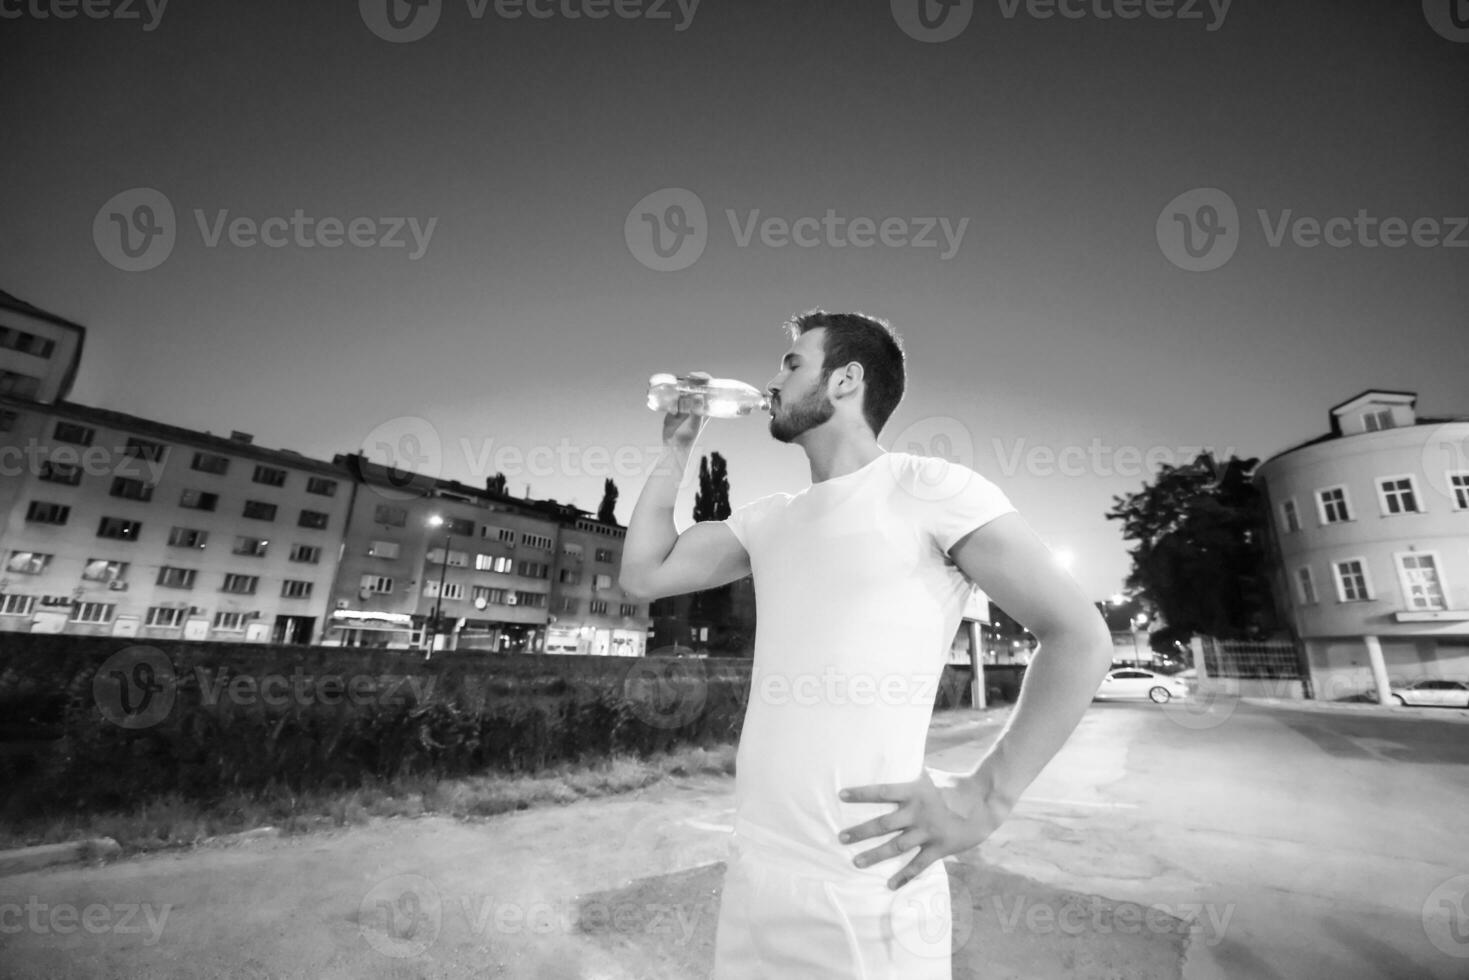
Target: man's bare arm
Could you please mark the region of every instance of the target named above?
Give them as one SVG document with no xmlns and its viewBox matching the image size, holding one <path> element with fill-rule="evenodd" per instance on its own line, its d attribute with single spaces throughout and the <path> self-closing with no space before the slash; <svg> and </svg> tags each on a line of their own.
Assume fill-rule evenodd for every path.
<svg viewBox="0 0 1469 980">
<path fill-rule="evenodd" d="M 625 536 L 618 581 L 621 588 L 636 599 L 652 599 L 698 591 L 731 582 L 750 574 L 748 555 L 732 531 L 720 521 L 699 522 L 679 534 L 673 519 L 674 506 L 695 442 L 708 418 L 686 414 L 667 414 L 664 425 L 664 449 L 638 499 Z"/>
<path fill-rule="evenodd" d="M 1070 737 L 1093 698 L 1112 660 L 1112 642 L 1103 619 L 1072 577 L 1062 569 L 1050 551 L 1020 516 L 1011 512 L 964 536 L 949 552 L 959 568 L 999 606 L 1036 636 L 1040 645 L 1025 675 L 1018 701 L 1005 728 L 989 752 L 961 782 L 964 794 L 977 804 L 987 800 L 1005 815 Z"/>
</svg>

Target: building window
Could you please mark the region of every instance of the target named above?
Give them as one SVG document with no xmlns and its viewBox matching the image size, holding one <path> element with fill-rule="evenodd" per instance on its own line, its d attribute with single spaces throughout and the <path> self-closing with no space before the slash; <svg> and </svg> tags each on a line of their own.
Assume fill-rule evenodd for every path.
<svg viewBox="0 0 1469 980">
<path fill-rule="evenodd" d="M 7 370 L 0 370 L 0 394 L 7 394 L 33 400 L 37 398 L 40 390 L 41 378 L 19 372 Z"/>
<path fill-rule="evenodd" d="M 589 603 L 589 611 L 594 614 L 605 614 L 608 608 L 608 604 L 606 600 L 596 599 L 592 599 Z"/>
<path fill-rule="evenodd" d="M 79 485 L 82 475 L 81 465 L 71 464 L 59 464 L 49 460 L 42 463 L 39 474 L 39 480 L 73 486 Z"/>
<path fill-rule="evenodd" d="M 428 598 L 440 598 L 455 600 L 464 599 L 464 587 L 461 583 L 445 582 L 441 591 L 437 580 L 432 580 L 425 583 L 424 596 Z"/>
<path fill-rule="evenodd" d="M 213 629 L 221 631 L 243 631 L 251 616 L 250 612 L 232 612 L 223 611 L 216 613 L 213 622 Z"/>
<path fill-rule="evenodd" d="M 614 559 L 614 553 L 612 549 L 598 548 L 595 553 L 595 561 L 602 563 L 611 563 Z"/>
<path fill-rule="evenodd" d="M 1297 581 L 1299 590 L 1300 600 L 1303 605 L 1309 605 L 1314 604 L 1318 601 L 1313 578 L 1309 566 L 1303 566 L 1297 569 Z"/>
<path fill-rule="evenodd" d="M 595 574 L 593 585 L 593 589 L 609 589 L 612 585 L 612 579 L 610 574 L 603 573 Z"/>
<path fill-rule="evenodd" d="M 7 409 L 0 409 L 0 432 L 6 432 L 13 431 L 16 423 L 20 417 L 18 411 Z"/>
<path fill-rule="evenodd" d="M 199 471 L 217 475 L 223 475 L 227 472 L 230 462 L 229 458 L 221 455 L 204 452 L 196 452 L 193 457 L 191 468 Z"/>
<path fill-rule="evenodd" d="M 135 458 L 150 461 L 157 462 L 162 460 L 167 447 L 162 444 L 148 440 L 131 437 L 127 439 L 123 453 L 125 457 Z"/>
<path fill-rule="evenodd" d="M 324 529 L 328 527 L 329 517 L 327 513 L 303 509 L 300 513 L 297 526 L 313 529 Z"/>
<path fill-rule="evenodd" d="M 398 542 L 377 540 L 372 540 L 366 553 L 370 557 L 389 559 L 395 559 L 399 557 L 400 551 L 400 546 Z"/>
<path fill-rule="evenodd" d="M 630 617 L 638 615 L 638 606 L 634 604 L 625 603 L 620 605 L 619 609 L 620 615 Z"/>
<path fill-rule="evenodd" d="M 1344 486 L 1338 486 L 1318 491 L 1317 497 L 1319 517 L 1322 525 L 1344 522 L 1352 520 Z"/>
<path fill-rule="evenodd" d="M 361 579 L 361 587 L 364 591 L 374 594 L 389 594 L 393 591 L 394 581 L 391 577 L 367 575 Z"/>
<path fill-rule="evenodd" d="M 255 500 L 246 500 L 242 512 L 242 516 L 253 519 L 272 521 L 276 518 L 277 505 Z"/>
<path fill-rule="evenodd" d="M 1469 510 L 1469 471 L 1448 473 L 1448 482 L 1454 502 L 1454 510 Z"/>
<path fill-rule="evenodd" d="M 154 490 L 153 486 L 137 479 L 124 477 L 116 477 L 113 481 L 109 492 L 111 496 L 145 502 L 151 501 Z"/>
<path fill-rule="evenodd" d="M 579 584 L 581 580 L 581 574 L 578 570 L 562 568 L 559 572 L 559 582 L 563 584 L 568 584 L 572 585 Z"/>
<path fill-rule="evenodd" d="M 514 529 L 496 527 L 489 525 L 483 525 L 481 528 L 481 537 L 488 539 L 492 538 L 513 547 L 515 545 L 516 535 Z"/>
<path fill-rule="evenodd" d="M 26 521 L 32 523 L 59 525 L 65 525 L 69 516 L 69 506 L 43 501 L 33 501 L 27 506 Z"/>
<path fill-rule="evenodd" d="M 116 604 L 94 602 L 78 602 L 73 606 L 70 621 L 79 624 L 101 625 L 111 623 Z"/>
<path fill-rule="evenodd" d="M 1391 410 L 1386 408 L 1381 408 L 1365 411 L 1362 416 L 1364 431 L 1373 432 L 1393 428 L 1393 422 Z"/>
<path fill-rule="evenodd" d="M 268 540 L 247 536 L 236 536 L 232 554 L 237 555 L 257 557 L 264 557 L 268 549 Z"/>
<path fill-rule="evenodd" d="M 338 485 L 336 481 L 322 477 L 309 477 L 306 484 L 306 492 L 324 496 L 334 496 Z"/>
<path fill-rule="evenodd" d="M 581 563 L 584 559 L 584 552 L 582 546 L 571 544 L 563 544 L 561 548 L 561 554 L 563 559 L 576 563 Z"/>
<path fill-rule="evenodd" d="M 53 440 L 83 446 L 91 446 L 95 437 L 95 429 L 85 426 L 70 422 L 58 421 L 53 430 Z"/>
<path fill-rule="evenodd" d="M 177 628 L 182 627 L 187 610 L 177 607 L 155 606 L 149 608 L 146 615 L 145 625 L 149 627 L 162 628 Z"/>
<path fill-rule="evenodd" d="M 1343 602 L 1358 601 L 1371 600 L 1370 585 L 1367 578 L 1364 559 L 1352 559 L 1335 563 L 1334 567 L 1339 601 Z"/>
<path fill-rule="evenodd" d="M 0 346 L 49 360 L 56 345 L 53 340 L 15 328 L 0 326 Z"/>
<path fill-rule="evenodd" d="M 1430 553 L 1407 553 L 1397 555 L 1398 570 L 1407 606 L 1410 610 L 1446 610 L 1445 595 L 1435 555 Z"/>
<path fill-rule="evenodd" d="M 443 524 L 443 529 L 445 533 L 456 536 L 467 537 L 473 536 L 475 529 L 475 524 L 472 520 L 453 518 L 446 518 Z"/>
<path fill-rule="evenodd" d="M 520 542 L 528 547 L 550 550 L 553 544 L 552 537 L 530 533 L 521 533 Z"/>
<path fill-rule="evenodd" d="M 451 550 L 447 552 L 447 564 L 451 567 L 469 567 L 469 556 L 467 552 Z M 429 551 L 427 561 L 431 564 L 445 564 L 445 549 L 437 548 Z"/>
<path fill-rule="evenodd" d="M 41 574 L 46 570 L 53 556 L 51 554 L 28 551 L 12 551 L 6 563 L 6 571 L 22 574 Z"/>
<path fill-rule="evenodd" d="M 275 487 L 283 487 L 288 473 L 283 469 L 262 465 L 257 465 L 254 469 L 252 477 L 253 482 Z"/>
<path fill-rule="evenodd" d="M 284 580 L 281 595 L 285 598 L 307 598 L 311 595 L 313 583 L 305 580 Z"/>
<path fill-rule="evenodd" d="M 193 587 L 197 572 L 193 569 L 167 566 L 162 566 L 156 584 L 164 587 L 184 589 L 189 589 Z"/>
<path fill-rule="evenodd" d="M 120 540 L 136 541 L 141 529 L 141 522 L 134 521 L 121 518 L 104 516 L 101 520 L 97 532 L 97 537 Z"/>
<path fill-rule="evenodd" d="M 89 558 L 85 565 L 81 576 L 83 580 L 113 583 L 121 581 L 128 567 L 127 562 L 93 558 Z"/>
<path fill-rule="evenodd" d="M 1283 502 L 1281 506 L 1284 528 L 1286 533 L 1294 533 L 1300 530 L 1299 514 L 1295 499 L 1291 498 Z"/>
<path fill-rule="evenodd" d="M 302 544 L 294 544 L 291 549 L 289 555 L 289 561 L 303 563 L 319 563 L 321 552 L 321 547 Z"/>
<path fill-rule="evenodd" d="M 259 580 L 258 576 L 247 575 L 235 573 L 226 573 L 220 591 L 241 594 L 255 594 Z"/>
<path fill-rule="evenodd" d="M 546 594 L 542 593 L 521 591 L 514 592 L 515 600 L 514 604 L 532 608 L 541 608 L 545 607 L 547 598 Z"/>
<path fill-rule="evenodd" d="M 181 494 L 179 506 L 186 508 L 207 511 L 215 511 L 218 501 L 218 495 L 214 493 L 209 493 L 194 489 L 185 489 Z"/>
<path fill-rule="evenodd" d="M 549 578 L 549 565 L 541 562 L 521 561 L 516 564 L 516 574 L 522 577 L 545 579 Z"/>
<path fill-rule="evenodd" d="M 475 586 L 471 592 L 477 605 L 482 598 L 485 603 L 505 604 L 507 595 L 506 590 L 502 588 Z"/>
<path fill-rule="evenodd" d="M 176 526 L 171 528 L 168 540 L 169 545 L 175 547 L 198 548 L 202 549 L 207 545 L 208 531 L 184 527 Z"/>
<path fill-rule="evenodd" d="M 562 597 L 559 601 L 558 612 L 569 613 L 576 613 L 580 601 L 574 597 Z"/>
<path fill-rule="evenodd" d="M 378 504 L 375 509 L 374 516 L 375 523 L 401 527 L 406 525 L 407 512 L 404 508 L 386 504 Z"/>
<path fill-rule="evenodd" d="M 1380 479 L 1378 486 L 1383 515 L 1393 515 L 1407 513 L 1413 513 L 1418 511 L 1414 478 L 1410 475 Z"/>
<path fill-rule="evenodd" d="M 17 615 L 21 616 L 30 615 L 34 606 L 35 596 L 11 594 L 0 594 L 0 615 Z"/>
</svg>

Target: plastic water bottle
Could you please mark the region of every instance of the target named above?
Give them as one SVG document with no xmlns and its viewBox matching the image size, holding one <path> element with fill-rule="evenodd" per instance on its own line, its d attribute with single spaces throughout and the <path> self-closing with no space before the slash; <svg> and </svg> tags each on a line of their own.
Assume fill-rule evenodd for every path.
<svg viewBox="0 0 1469 980">
<path fill-rule="evenodd" d="M 751 385 L 737 380 L 714 378 L 706 380 L 663 373 L 653 375 L 650 379 L 647 403 L 649 409 L 674 414 L 688 413 L 716 418 L 731 418 L 749 415 L 756 410 L 764 412 L 769 410 L 769 399 L 762 392 Z"/>
</svg>

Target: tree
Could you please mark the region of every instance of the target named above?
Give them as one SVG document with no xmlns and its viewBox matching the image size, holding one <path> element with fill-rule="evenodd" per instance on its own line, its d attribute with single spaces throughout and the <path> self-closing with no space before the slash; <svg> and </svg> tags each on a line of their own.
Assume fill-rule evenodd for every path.
<svg viewBox="0 0 1469 980">
<path fill-rule="evenodd" d="M 1266 518 L 1264 501 L 1250 477 L 1259 460 L 1231 458 L 1221 466 L 1210 454 L 1202 454 L 1186 467 L 1163 466 L 1154 483 L 1127 497 L 1117 497 L 1106 518 L 1123 522 L 1123 538 L 1138 543 L 1130 552 L 1134 563 L 1126 584 L 1157 609 L 1171 628 L 1170 641 L 1197 632 L 1223 638 L 1254 637 L 1277 627 L 1278 620 L 1272 600 L 1265 544 Z"/>
<path fill-rule="evenodd" d="M 696 629 L 707 625 L 710 631 L 709 647 L 722 650 L 729 645 L 737 632 L 732 621 L 734 604 L 731 584 L 693 593 L 689 609 L 689 624 Z M 725 520 L 730 514 L 728 474 L 726 460 L 717 451 L 700 460 L 699 486 L 695 496 L 693 518 L 696 522 Z"/>
<path fill-rule="evenodd" d="M 604 480 L 604 494 L 597 512 L 597 520 L 605 523 L 616 524 L 614 513 L 619 492 L 613 480 L 609 477 Z"/>
<path fill-rule="evenodd" d="M 503 495 L 506 494 L 506 489 L 507 477 L 501 472 L 497 472 L 494 476 L 487 478 L 486 483 L 486 487 L 489 492 Z"/>
</svg>

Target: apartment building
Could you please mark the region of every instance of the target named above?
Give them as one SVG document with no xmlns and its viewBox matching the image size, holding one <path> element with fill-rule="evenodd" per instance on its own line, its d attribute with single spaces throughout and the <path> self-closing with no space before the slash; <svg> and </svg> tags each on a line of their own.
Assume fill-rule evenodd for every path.
<svg viewBox="0 0 1469 980">
<path fill-rule="evenodd" d="M 1275 594 L 1305 652 L 1315 697 L 1328 700 L 1365 692 L 1387 702 L 1391 684 L 1418 678 L 1469 680 L 1469 417 L 1419 417 L 1415 392 L 1369 390 L 1331 408 L 1329 433 L 1276 455 L 1258 466 L 1255 477 L 1271 507 Z"/>
<path fill-rule="evenodd" d="M 86 331 L 82 326 L 35 307 L 0 290 L 0 393 L 27 401 L 49 404 L 67 398 L 78 371 Z"/>
<path fill-rule="evenodd" d="M 551 598 L 552 606 L 547 629 L 547 651 L 588 655 L 644 656 L 647 652 L 650 619 L 648 603 L 627 596 L 616 582 L 626 529 L 594 519 L 579 511 L 563 509 Z"/>
<path fill-rule="evenodd" d="M 236 431 L 228 438 L 65 401 L 50 404 L 0 395 L 0 543 L 4 564 L 0 576 L 0 631 L 312 644 L 319 640 L 353 485 L 347 472 L 289 451 L 258 448 L 248 434 Z"/>
</svg>

